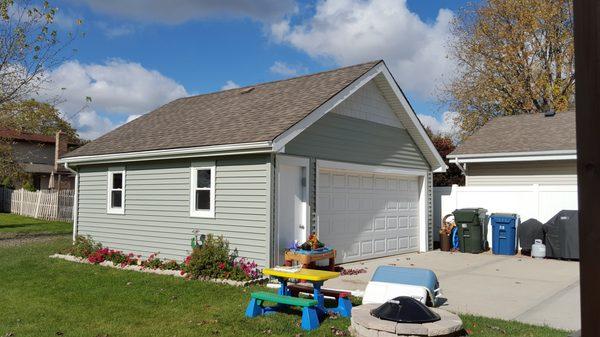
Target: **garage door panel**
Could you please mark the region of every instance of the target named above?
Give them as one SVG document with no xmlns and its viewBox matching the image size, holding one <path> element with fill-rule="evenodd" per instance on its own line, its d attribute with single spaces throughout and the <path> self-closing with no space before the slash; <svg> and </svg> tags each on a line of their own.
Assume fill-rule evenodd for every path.
<svg viewBox="0 0 600 337">
<path fill-rule="evenodd" d="M 357 175 L 348 175 L 347 179 L 347 188 L 354 189 L 360 189 L 361 183 L 361 177 Z"/>
<path fill-rule="evenodd" d="M 413 236 L 411 237 L 410 238 L 410 248 L 416 248 L 418 247 L 419 239 L 417 236 Z"/>
<path fill-rule="evenodd" d="M 384 217 L 378 217 L 374 219 L 374 231 L 377 232 L 385 231 L 386 229 L 386 218 Z"/>
<path fill-rule="evenodd" d="M 363 190 L 372 190 L 373 188 L 373 177 L 369 176 L 368 177 L 364 176 L 363 176 L 361 180 L 362 184 L 361 186 Z"/>
<path fill-rule="evenodd" d="M 398 229 L 398 217 L 396 216 L 394 217 L 386 217 L 386 228 L 389 230 L 394 230 Z"/>
<path fill-rule="evenodd" d="M 386 251 L 386 239 L 384 238 L 379 239 L 373 240 L 374 253 L 385 253 Z"/>
<path fill-rule="evenodd" d="M 360 255 L 369 255 L 373 254 L 373 240 L 365 240 L 361 242 L 361 250 Z"/>
<path fill-rule="evenodd" d="M 319 175 L 319 184 L 320 189 L 326 189 L 331 187 L 331 175 L 330 173 L 326 173 L 320 172 Z"/>
<path fill-rule="evenodd" d="M 317 194 L 317 210 L 319 218 L 319 235 L 323 241 L 335 247 L 338 252 L 338 262 L 346 262 L 418 250 L 419 236 L 417 177 L 411 177 L 321 169 L 319 173 L 319 184 Z"/>
<path fill-rule="evenodd" d="M 333 174 L 333 187 L 336 188 L 346 188 L 346 175 L 342 174 Z"/>
<path fill-rule="evenodd" d="M 388 252 L 393 253 L 397 252 L 398 250 L 398 239 L 397 237 L 393 237 L 391 238 L 387 238 L 386 241 L 386 247 Z"/>
<path fill-rule="evenodd" d="M 342 211 L 347 209 L 347 200 L 345 195 L 341 196 L 338 194 L 334 194 L 332 200 L 332 209 L 335 210 Z"/>
<path fill-rule="evenodd" d="M 317 208 L 323 211 L 327 211 L 331 209 L 331 194 L 327 192 L 319 192 L 317 198 Z"/>
<path fill-rule="evenodd" d="M 399 240 L 399 248 L 402 249 L 408 249 L 409 247 L 409 237 L 400 237 Z"/>
</svg>

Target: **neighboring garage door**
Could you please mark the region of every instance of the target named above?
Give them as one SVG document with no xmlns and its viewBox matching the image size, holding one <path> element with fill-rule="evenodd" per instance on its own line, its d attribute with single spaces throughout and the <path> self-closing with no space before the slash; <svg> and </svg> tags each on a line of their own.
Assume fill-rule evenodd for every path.
<svg viewBox="0 0 600 337">
<path fill-rule="evenodd" d="M 334 247 L 337 251 L 336 263 L 341 263 L 416 251 L 419 249 L 419 205 L 418 178 L 414 176 L 405 176 L 374 173 L 354 172 L 320 168 L 319 172 L 317 192 L 317 208 L 319 237 L 321 241 Z"/>
</svg>

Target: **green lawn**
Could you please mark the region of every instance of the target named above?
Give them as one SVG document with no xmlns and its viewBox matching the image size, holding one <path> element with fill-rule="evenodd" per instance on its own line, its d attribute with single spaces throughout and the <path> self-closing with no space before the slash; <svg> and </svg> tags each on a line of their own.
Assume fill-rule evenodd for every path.
<svg viewBox="0 0 600 337">
<path fill-rule="evenodd" d="M 47 258 L 51 254 L 70 244 L 68 239 L 57 239 L 49 242 L 9 248 L 0 248 L 0 327 L 0 336 L 111 336 L 260 336 L 264 335 L 281 336 L 333 336 L 332 326 L 345 331 L 349 323 L 348 319 L 326 319 L 318 330 L 308 333 L 299 329 L 300 315 L 277 314 L 253 319 L 244 318 L 244 312 L 252 289 L 247 289 L 170 277 L 75 263 Z M 464 315 L 465 327 L 473 332 L 471 336 L 493 337 L 498 336 L 567 336 L 565 332 L 515 323 Z"/>
<path fill-rule="evenodd" d="M 51 234 L 68 234 L 72 233 L 72 224 L 67 222 L 53 221 L 41 220 L 22 216 L 14 214 L 0 213 L 0 238 L 13 237 L 20 235 Z"/>
</svg>

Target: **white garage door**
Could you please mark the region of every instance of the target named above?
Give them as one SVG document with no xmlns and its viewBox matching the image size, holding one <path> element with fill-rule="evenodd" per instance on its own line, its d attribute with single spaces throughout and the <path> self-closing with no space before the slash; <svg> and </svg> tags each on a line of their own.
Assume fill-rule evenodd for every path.
<svg viewBox="0 0 600 337">
<path fill-rule="evenodd" d="M 417 177 L 372 173 L 353 172 L 320 168 L 317 192 L 317 206 L 319 237 L 321 241 L 334 247 L 338 251 L 336 262 L 341 263 L 416 251 L 419 249 L 419 197 Z"/>
</svg>

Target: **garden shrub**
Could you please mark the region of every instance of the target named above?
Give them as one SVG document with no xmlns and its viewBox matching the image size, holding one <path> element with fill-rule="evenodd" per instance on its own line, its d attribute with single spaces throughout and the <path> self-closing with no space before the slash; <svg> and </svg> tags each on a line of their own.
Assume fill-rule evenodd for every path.
<svg viewBox="0 0 600 337">
<path fill-rule="evenodd" d="M 33 184 L 29 181 L 25 181 L 25 182 L 22 186 L 23 189 L 30 192 L 35 192 L 36 190 L 36 189 Z"/>
<path fill-rule="evenodd" d="M 163 262 L 157 257 L 159 253 L 153 253 L 145 260 L 141 262 L 142 267 L 152 269 L 157 269 L 162 267 Z"/>
<path fill-rule="evenodd" d="M 230 254 L 228 242 L 221 236 L 216 237 L 211 234 L 208 234 L 201 246 L 194 248 L 190 256 L 186 258 L 182 271 L 186 273 L 193 278 L 221 278 L 242 281 L 258 278 L 260 276 L 260 272 L 255 262 L 250 262 L 238 257 L 236 250 Z"/>
<path fill-rule="evenodd" d="M 82 258 L 86 258 L 92 254 L 92 253 L 102 249 L 102 245 L 94 241 L 91 237 L 77 236 L 74 244 L 66 249 L 62 251 L 62 253 L 69 254 L 78 257 Z"/>
<path fill-rule="evenodd" d="M 174 260 L 171 260 L 164 262 L 161 267 L 161 269 L 166 270 L 179 270 L 181 269 L 181 265 L 176 261 Z"/>
<path fill-rule="evenodd" d="M 225 272 L 225 269 L 229 261 L 229 246 L 227 241 L 221 236 L 216 237 L 212 234 L 208 234 L 201 246 L 194 248 L 186 265 L 187 269 L 186 272 L 191 276 L 195 278 L 201 277 L 216 278 L 222 277 Z"/>
</svg>

